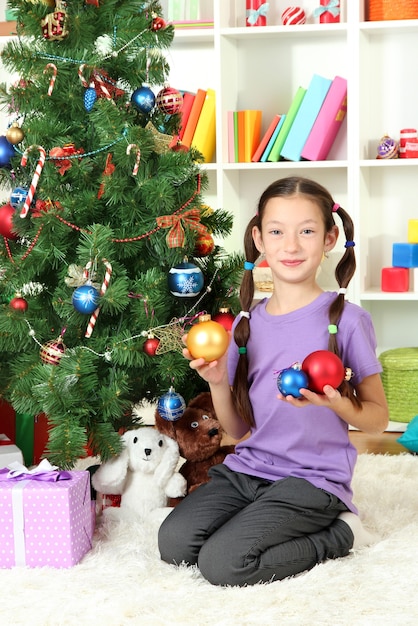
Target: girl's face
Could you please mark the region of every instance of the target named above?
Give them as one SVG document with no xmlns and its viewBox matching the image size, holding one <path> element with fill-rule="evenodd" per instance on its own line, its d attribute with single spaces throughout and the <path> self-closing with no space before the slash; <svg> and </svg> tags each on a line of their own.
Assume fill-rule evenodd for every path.
<svg viewBox="0 0 418 626">
<path fill-rule="evenodd" d="M 253 230 L 253 238 L 256 246 L 260 253 L 264 253 L 267 262 L 276 278 L 288 283 L 301 283 L 307 281 L 315 281 L 316 273 L 324 254 L 334 248 L 338 237 L 338 229 L 335 225 L 330 233 L 326 233 L 321 210 L 316 203 L 306 197 L 297 195 L 289 197 L 276 197 L 269 200 L 265 206 L 261 232 L 256 226 Z"/>
</svg>

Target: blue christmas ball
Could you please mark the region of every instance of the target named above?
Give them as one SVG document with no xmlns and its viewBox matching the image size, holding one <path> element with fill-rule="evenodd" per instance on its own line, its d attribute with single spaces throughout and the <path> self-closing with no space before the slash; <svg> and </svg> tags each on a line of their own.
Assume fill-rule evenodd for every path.
<svg viewBox="0 0 418 626">
<path fill-rule="evenodd" d="M 11 206 L 16 209 L 22 207 L 26 199 L 29 192 L 29 188 L 20 187 L 16 187 L 12 192 L 10 196 L 10 202 Z"/>
<path fill-rule="evenodd" d="M 168 286 L 170 291 L 174 296 L 181 297 L 194 297 L 198 295 L 204 286 L 204 277 L 202 271 L 195 264 L 187 262 L 183 262 L 170 269 L 168 277 Z"/>
<path fill-rule="evenodd" d="M 167 421 L 175 421 L 181 418 L 185 410 L 186 406 L 184 398 L 171 387 L 168 392 L 159 398 L 157 405 L 157 410 L 161 417 Z"/>
<path fill-rule="evenodd" d="M 279 374 L 277 380 L 277 386 L 281 394 L 284 396 L 290 395 L 296 398 L 301 397 L 300 389 L 303 388 L 308 389 L 308 378 L 305 372 L 298 368 L 294 367 L 283 369 Z"/>
<path fill-rule="evenodd" d="M 7 139 L 5 136 L 0 136 L 0 167 L 10 167 L 10 162 L 11 158 L 15 156 L 16 154 L 14 147 Z"/>
<path fill-rule="evenodd" d="M 155 96 L 151 89 L 146 85 L 142 85 L 141 87 L 136 89 L 131 96 L 131 101 L 135 108 L 140 112 L 144 114 L 150 113 L 154 109 L 155 103 Z"/>
<path fill-rule="evenodd" d="M 90 314 L 94 312 L 97 307 L 99 303 L 100 294 L 97 289 L 90 284 L 86 284 L 77 288 L 74 292 L 72 298 L 72 303 L 74 307 L 79 313 L 86 314 Z"/>
</svg>

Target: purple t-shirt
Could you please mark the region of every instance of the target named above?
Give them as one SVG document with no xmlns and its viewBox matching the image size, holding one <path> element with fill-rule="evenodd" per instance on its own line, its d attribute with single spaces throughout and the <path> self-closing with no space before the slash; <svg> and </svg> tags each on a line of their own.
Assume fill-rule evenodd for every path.
<svg viewBox="0 0 418 626">
<path fill-rule="evenodd" d="M 267 299 L 262 300 L 251 311 L 250 326 L 251 332 L 247 347 L 247 355 L 249 363 L 249 391 L 256 425 L 251 430 L 251 437 L 236 445 L 235 454 L 228 455 L 224 462 L 232 470 L 273 481 L 290 476 L 302 478 L 340 498 L 350 510 L 357 512 L 352 500 L 351 480 L 358 452 L 348 438 L 348 425 L 330 409 L 309 405 L 300 409 L 277 399 L 277 372 L 289 367 L 296 362 L 302 363 L 305 357 L 314 351 L 327 348 L 329 336 L 328 328 L 329 322 L 328 313 L 329 305 L 336 296 L 334 292 L 323 292 L 318 298 L 308 305 L 284 315 L 271 315 L 266 312 Z M 369 375 L 379 373 L 383 370 L 376 356 L 376 338 L 369 313 L 356 305 L 346 302 L 338 328 L 337 339 L 343 364 L 353 370 L 352 384 L 356 385 Z M 228 368 L 229 380 L 232 385 L 238 357 L 238 348 L 232 339 L 228 354 Z"/>
</svg>

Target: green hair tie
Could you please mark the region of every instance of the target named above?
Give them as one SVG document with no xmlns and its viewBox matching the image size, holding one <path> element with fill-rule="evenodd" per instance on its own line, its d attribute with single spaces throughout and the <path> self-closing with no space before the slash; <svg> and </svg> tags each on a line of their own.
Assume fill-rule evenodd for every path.
<svg viewBox="0 0 418 626">
<path fill-rule="evenodd" d="M 337 334 L 338 330 L 338 329 L 337 325 L 333 324 L 330 324 L 328 327 L 328 332 L 331 334 Z"/>
<path fill-rule="evenodd" d="M 245 347 L 239 347 L 238 350 L 239 354 L 242 355 L 247 353 L 247 348 Z"/>
</svg>

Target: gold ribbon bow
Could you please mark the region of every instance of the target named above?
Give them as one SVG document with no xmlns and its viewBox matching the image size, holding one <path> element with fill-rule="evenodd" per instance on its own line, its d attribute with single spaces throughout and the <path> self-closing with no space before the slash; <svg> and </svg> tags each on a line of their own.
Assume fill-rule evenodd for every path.
<svg viewBox="0 0 418 626">
<path fill-rule="evenodd" d="M 200 211 L 197 209 L 191 209 L 181 215 L 169 215 L 161 216 L 156 218 L 157 223 L 160 228 L 170 228 L 170 229 L 166 237 L 167 244 L 169 248 L 183 247 L 185 237 L 183 224 L 191 229 L 196 231 L 200 234 L 203 234 L 207 232 L 206 227 L 200 223 Z"/>
</svg>

